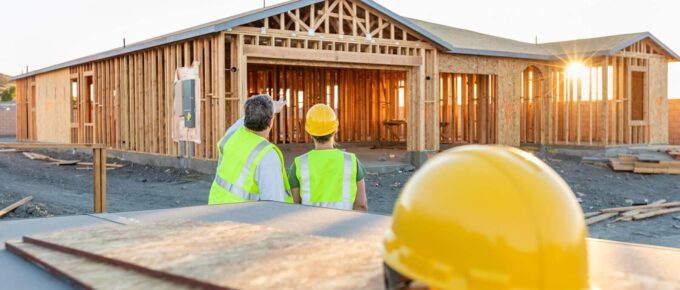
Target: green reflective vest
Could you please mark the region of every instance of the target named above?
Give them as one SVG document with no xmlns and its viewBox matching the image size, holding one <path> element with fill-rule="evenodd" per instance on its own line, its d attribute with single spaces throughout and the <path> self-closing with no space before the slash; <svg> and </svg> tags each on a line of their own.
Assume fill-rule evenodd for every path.
<svg viewBox="0 0 680 290">
<path fill-rule="evenodd" d="M 296 171 L 296 175 L 300 183 L 300 195 L 302 204 L 316 206 L 348 210 L 352 210 L 356 195 L 357 187 L 356 183 L 357 169 L 357 160 L 354 154 L 335 149 L 328 150 L 313 150 L 295 159 Z"/>
<path fill-rule="evenodd" d="M 267 152 L 275 149 L 281 161 L 283 180 L 287 195 L 284 201 L 292 204 L 292 197 L 290 194 L 290 187 L 284 165 L 283 156 L 279 149 L 265 139 L 242 127 L 226 135 L 218 142 L 219 158 L 215 178 L 212 184 L 209 197 L 209 204 L 216 204 L 233 203 L 249 201 L 256 201 L 260 199 L 260 193 L 258 185 L 255 179 L 255 171 L 258 165 Z M 224 157 L 225 152 L 229 152 L 227 158 Z"/>
</svg>

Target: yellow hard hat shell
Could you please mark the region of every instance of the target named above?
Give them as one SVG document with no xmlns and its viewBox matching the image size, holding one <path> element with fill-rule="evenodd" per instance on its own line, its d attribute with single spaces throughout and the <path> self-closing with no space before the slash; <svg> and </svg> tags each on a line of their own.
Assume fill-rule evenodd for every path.
<svg viewBox="0 0 680 290">
<path fill-rule="evenodd" d="M 324 136 L 328 135 L 337 131 L 339 123 L 336 115 L 334 110 L 329 106 L 325 104 L 316 104 L 309 109 L 306 116 L 305 128 L 306 132 L 313 136 Z"/>
<path fill-rule="evenodd" d="M 384 241 L 384 261 L 402 275 L 438 289 L 589 289 L 586 241 L 587 230 L 581 209 L 571 190 L 561 177 L 544 163 L 532 155 L 515 148 L 499 146 L 469 145 L 445 151 L 426 163 L 406 184 L 395 206 L 392 226 Z"/>
</svg>

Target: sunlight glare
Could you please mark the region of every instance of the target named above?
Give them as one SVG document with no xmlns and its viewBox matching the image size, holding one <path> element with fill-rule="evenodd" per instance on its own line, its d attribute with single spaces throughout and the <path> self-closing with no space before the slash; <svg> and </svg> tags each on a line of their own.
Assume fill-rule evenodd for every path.
<svg viewBox="0 0 680 290">
<path fill-rule="evenodd" d="M 586 76 L 587 72 L 587 69 L 583 63 L 581 62 L 575 61 L 577 62 L 572 62 L 568 64 L 567 69 L 567 74 L 570 78 L 575 79 L 580 79 Z"/>
</svg>

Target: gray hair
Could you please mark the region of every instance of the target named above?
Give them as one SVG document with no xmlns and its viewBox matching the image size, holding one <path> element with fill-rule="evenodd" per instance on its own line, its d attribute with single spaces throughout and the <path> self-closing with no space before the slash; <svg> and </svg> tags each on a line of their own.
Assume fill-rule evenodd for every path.
<svg viewBox="0 0 680 290">
<path fill-rule="evenodd" d="M 245 103 L 245 113 L 244 124 L 246 128 L 257 132 L 267 129 L 273 117 L 274 112 L 272 96 L 264 94 L 258 95 L 249 98 Z"/>
</svg>

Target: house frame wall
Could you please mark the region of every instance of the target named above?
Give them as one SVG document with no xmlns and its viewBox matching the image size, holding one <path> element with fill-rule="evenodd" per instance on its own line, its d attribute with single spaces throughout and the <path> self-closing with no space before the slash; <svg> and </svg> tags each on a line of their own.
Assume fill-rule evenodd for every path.
<svg viewBox="0 0 680 290">
<path fill-rule="evenodd" d="M 643 41 L 612 56 L 584 59 L 589 66 L 603 66 L 605 62 L 615 69 L 615 98 L 588 102 L 584 105 L 581 99 L 564 97 L 564 74 L 568 61 L 551 61 L 453 54 L 379 12 L 357 1 L 343 0 L 328 0 L 219 32 L 73 66 L 68 69 L 69 78 L 78 80 L 77 119 L 68 130 L 68 140 L 74 143 L 101 143 L 112 149 L 175 156 L 181 155 L 199 159 L 217 159 L 216 144 L 229 125 L 243 115 L 243 105 L 248 96 L 248 64 L 289 65 L 381 70 L 400 70 L 406 72 L 407 108 L 406 143 L 408 151 L 420 153 L 440 150 L 441 108 L 440 74 L 493 75 L 495 99 L 492 132 L 488 133 L 494 143 L 517 146 L 522 143 L 522 74 L 527 67 L 534 67 L 541 72 L 540 126 L 536 144 L 601 145 L 641 143 L 664 143 L 668 142 L 667 103 L 667 58 L 648 48 L 653 44 Z M 174 74 L 177 68 L 190 66 L 198 61 L 201 96 L 201 143 L 193 146 L 181 146 L 172 140 L 171 125 Z M 34 116 L 35 103 L 48 98 L 52 91 L 70 92 L 70 82 L 54 82 L 55 78 L 40 78 L 49 72 L 17 80 L 17 140 L 51 141 L 37 133 L 44 130 Z M 646 71 L 645 121 L 629 121 L 630 71 Z M 95 122 L 84 122 L 85 82 L 86 77 L 93 77 L 95 91 L 93 103 Z M 64 114 L 57 110 L 45 110 L 40 114 Z M 606 92 L 608 85 L 602 82 L 601 89 Z M 50 88 L 34 91 L 33 86 Z M 42 84 L 43 80 L 50 80 L 50 84 Z"/>
<path fill-rule="evenodd" d="M 439 70 L 443 73 L 495 75 L 498 79 L 498 85 L 495 97 L 497 103 L 496 124 L 497 143 L 512 146 L 519 146 L 529 140 L 536 140 L 530 143 L 551 145 L 604 146 L 626 144 L 668 144 L 668 124 L 667 69 L 668 61 L 650 41 L 642 40 L 611 56 L 574 58 L 557 61 L 544 61 L 485 56 L 474 56 L 454 54 L 440 54 Z M 521 129 L 528 122 L 522 118 L 528 113 L 522 102 L 523 80 L 526 76 L 524 71 L 531 66 L 540 74 L 536 104 L 536 120 L 527 120 L 536 124 L 537 131 L 534 138 L 523 138 L 525 132 Z M 586 99 L 594 93 L 581 95 L 578 89 L 585 85 L 585 80 L 571 80 L 567 75 L 568 65 L 574 61 L 582 62 L 589 72 L 582 79 L 595 77 L 593 70 L 600 70 L 599 80 L 589 90 L 610 91 L 610 98 Z M 644 120 L 632 120 L 631 113 L 632 96 L 631 75 L 632 71 L 645 72 L 644 98 Z M 609 82 L 601 81 L 612 77 Z"/>
</svg>

